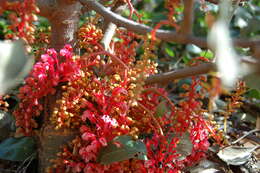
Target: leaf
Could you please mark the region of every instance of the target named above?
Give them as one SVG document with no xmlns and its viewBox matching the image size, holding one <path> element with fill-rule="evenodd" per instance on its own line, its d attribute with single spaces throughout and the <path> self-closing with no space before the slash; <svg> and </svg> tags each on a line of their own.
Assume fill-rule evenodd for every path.
<svg viewBox="0 0 260 173">
<path fill-rule="evenodd" d="M 172 49 L 168 47 L 167 48 L 166 46 L 165 51 L 169 56 L 174 57 L 175 55 Z"/>
<path fill-rule="evenodd" d="M 10 136 L 11 130 L 12 130 L 12 126 L 14 122 L 14 120 L 12 116 L 12 115 L 7 112 L 5 112 L 0 110 L 0 141 L 4 140 L 5 139 Z"/>
<path fill-rule="evenodd" d="M 246 95 L 246 96 L 257 99 L 260 99 L 260 91 L 256 89 L 252 89 L 248 91 Z"/>
<path fill-rule="evenodd" d="M 160 102 L 160 103 L 156 108 L 155 115 L 156 117 L 160 117 L 164 115 L 167 111 L 167 107 L 165 103 L 165 101 L 164 101 Z"/>
<path fill-rule="evenodd" d="M 215 22 L 208 36 L 208 42 L 212 50 L 214 50 L 216 57 L 216 62 L 219 73 L 224 87 L 228 89 L 230 89 L 234 87 L 236 82 L 237 81 L 241 66 L 240 65 L 235 51 L 231 41 L 229 29 L 227 25 L 227 20 L 229 19 L 224 18 L 223 13 L 221 18 L 216 22 Z M 229 3 L 227 1 L 223 1 L 223 2 L 222 6 L 226 4 L 223 3 Z M 220 12 L 222 13 L 226 12 L 225 11 L 225 10 Z"/>
<path fill-rule="evenodd" d="M 2 94 L 8 90 L 10 88 L 14 86 L 21 81 L 24 76 L 28 73 L 32 65 L 32 59 L 28 57 L 25 53 L 25 49 L 22 41 L 8 42 L 4 41 L 6 42 L 1 41 L 0 44 L 0 73 L 0 94 Z"/>
<path fill-rule="evenodd" d="M 35 141 L 30 137 L 14 138 L 12 137 L 5 140 L 0 143 L 0 159 L 14 161 L 23 161 L 29 157 L 33 154 L 34 154 L 36 150 L 35 145 Z"/>
<path fill-rule="evenodd" d="M 133 158 L 134 158 L 142 160 L 147 160 L 147 155 L 146 157 L 147 152 L 145 144 L 141 141 L 140 140 L 136 141 L 132 140 L 132 137 L 127 135 L 122 135 L 124 136 L 119 136 L 115 138 L 110 142 L 108 144 L 106 147 L 102 148 L 98 156 L 98 159 L 99 163 L 104 164 L 110 164 L 116 162 L 127 160 Z M 120 143 L 120 147 L 119 147 L 114 143 Z"/>
<path fill-rule="evenodd" d="M 199 52 L 201 53 L 199 55 L 208 59 L 213 59 L 214 57 L 214 55 L 212 51 L 208 50 L 206 51 Z"/>
<path fill-rule="evenodd" d="M 195 166 L 190 168 L 189 172 L 192 173 L 217 173 L 221 172 L 220 165 L 217 164 L 217 163 L 204 159 L 202 160 Z"/>
<path fill-rule="evenodd" d="M 243 77 L 243 80 L 247 83 L 245 84 L 251 88 L 251 89 L 255 89 L 260 90 L 260 79 L 259 74 L 254 73 L 250 73 L 252 74 L 249 74 Z"/>
<path fill-rule="evenodd" d="M 170 143 L 174 137 L 180 138 L 179 139 L 179 143 L 178 143 L 176 148 L 175 149 L 177 154 L 181 154 L 180 158 L 177 160 L 182 160 L 186 158 L 187 156 L 191 154 L 193 146 L 193 145 L 190 139 L 190 134 L 187 132 L 181 136 L 178 134 L 170 134 L 168 142 Z"/>
<path fill-rule="evenodd" d="M 189 155 L 190 155 L 192 151 L 193 145 L 191 142 L 190 138 L 190 134 L 187 132 L 181 136 L 180 139 L 179 143 L 177 145 L 176 149 L 176 153 L 180 154 L 182 155 L 180 159 L 181 160 L 182 160 L 181 158 L 185 157 L 185 158 Z"/>
<path fill-rule="evenodd" d="M 197 46 L 193 44 L 188 44 L 186 47 L 187 51 L 190 53 L 198 54 L 202 51 L 201 48 L 200 48 Z"/>
<path fill-rule="evenodd" d="M 12 121 L 11 115 L 8 113 L 0 110 L 0 128 L 2 128 L 11 123 Z"/>
<path fill-rule="evenodd" d="M 252 147 L 245 147 L 233 146 L 229 146 L 219 151 L 217 155 L 218 155 L 219 158 L 225 162 L 230 165 L 241 165 L 247 162 L 251 156 L 253 151 L 259 147 L 260 146 Z"/>
</svg>

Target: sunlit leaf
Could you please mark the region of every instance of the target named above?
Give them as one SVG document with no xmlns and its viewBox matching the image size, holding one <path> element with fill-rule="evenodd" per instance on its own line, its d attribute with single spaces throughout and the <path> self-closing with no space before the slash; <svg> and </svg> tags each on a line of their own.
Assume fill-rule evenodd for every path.
<svg viewBox="0 0 260 173">
<path fill-rule="evenodd" d="M 0 110 L 0 128 L 2 128 L 8 124 L 12 122 L 12 119 L 10 114 L 6 112 Z"/>
<path fill-rule="evenodd" d="M 188 171 L 191 173 L 217 173 L 221 172 L 221 168 L 218 167 L 220 167 L 217 163 L 204 159 L 202 160 Z"/>
<path fill-rule="evenodd" d="M 16 41 L 14 42 L 0 42 L 0 94 L 6 92 L 9 88 L 13 87 L 17 84 L 22 81 L 23 77 L 28 73 L 32 65 L 32 59 L 28 57 L 25 53 L 25 50 L 24 45 L 22 41 Z"/>
<path fill-rule="evenodd" d="M 133 158 L 141 160 L 147 160 L 147 155 L 146 157 L 147 152 L 145 144 L 141 141 L 139 140 L 135 141 L 134 139 L 133 141 L 131 136 L 123 135 L 124 136 L 119 136 L 115 138 L 110 142 L 108 144 L 106 147 L 102 148 L 98 156 L 98 161 L 102 164 L 110 164 L 116 162 L 127 160 Z M 119 146 L 114 143 L 118 143 L 121 145 Z"/>
<path fill-rule="evenodd" d="M 201 48 L 200 48 L 197 46 L 193 44 L 189 44 L 186 46 L 186 50 L 191 53 L 198 54 L 202 51 Z"/>
<path fill-rule="evenodd" d="M 174 52 L 171 48 L 167 47 L 166 46 L 165 51 L 169 56 L 174 57 L 175 56 Z"/>
<path fill-rule="evenodd" d="M 230 40 L 229 31 L 226 23 L 222 21 L 217 21 L 213 26 L 208 38 L 210 44 L 216 55 L 216 61 L 218 70 L 222 81 L 224 85 L 228 88 L 232 88 L 234 87 L 238 77 L 239 73 L 239 63 L 238 58 L 237 58 L 232 44 Z"/>
<path fill-rule="evenodd" d="M 258 147 L 245 147 L 233 146 L 229 146 L 219 151 L 217 155 L 218 155 L 219 158 L 227 163 L 227 164 L 232 165 L 241 165 L 247 162 L 251 156 L 253 151 Z"/>
<path fill-rule="evenodd" d="M 212 53 L 210 50 L 205 51 L 200 52 L 200 54 L 199 55 L 208 59 L 213 59 L 214 57 L 213 51 Z"/>
</svg>

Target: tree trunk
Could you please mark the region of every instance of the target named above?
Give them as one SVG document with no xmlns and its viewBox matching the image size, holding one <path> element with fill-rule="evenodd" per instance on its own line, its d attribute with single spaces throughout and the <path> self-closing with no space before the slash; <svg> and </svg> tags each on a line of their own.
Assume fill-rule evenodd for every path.
<svg viewBox="0 0 260 173">
<path fill-rule="evenodd" d="M 51 43 L 50 47 L 54 48 L 58 51 L 66 44 L 71 44 L 74 48 L 76 44 L 76 32 L 78 28 L 79 18 L 81 7 L 81 3 L 68 0 L 37 0 L 37 4 L 41 11 L 40 15 L 47 18 L 49 20 L 51 27 Z M 61 87 L 56 87 L 58 88 L 54 96 L 48 96 L 45 101 L 45 111 L 42 125 L 38 136 L 39 140 L 38 143 L 39 147 L 39 173 L 43 173 L 47 171 L 48 168 L 52 166 L 51 160 L 57 158 L 57 153 L 61 151 L 61 147 L 66 144 L 74 138 L 77 132 L 73 130 L 67 129 L 63 129 L 55 130 L 53 125 L 49 120 L 55 106 L 57 106 L 56 101 L 57 99 L 61 98 L 61 90 L 58 89 Z"/>
</svg>

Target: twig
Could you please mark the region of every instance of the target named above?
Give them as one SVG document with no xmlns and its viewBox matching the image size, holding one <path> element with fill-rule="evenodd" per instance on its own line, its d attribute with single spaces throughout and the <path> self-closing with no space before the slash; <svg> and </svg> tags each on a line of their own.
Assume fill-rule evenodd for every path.
<svg viewBox="0 0 260 173">
<path fill-rule="evenodd" d="M 120 27 L 124 27 L 128 29 L 130 31 L 145 35 L 151 32 L 152 28 L 143 24 L 141 24 L 125 18 L 121 16 L 114 13 L 108 9 L 101 5 L 101 4 L 94 0 L 80 0 L 81 3 L 91 9 L 95 11 L 101 15 L 107 20 L 110 21 Z M 194 44 L 198 46 L 203 48 L 207 48 L 208 47 L 206 38 L 197 37 L 192 35 L 188 35 L 177 33 L 173 31 L 158 29 L 156 32 L 156 37 L 160 39 L 165 41 L 169 41 L 184 44 L 188 44 L 186 43 Z M 255 46 L 260 44 L 260 40 L 248 39 L 244 39 L 240 38 L 242 39 L 233 39 L 234 45 L 242 47 L 255 47 Z"/>
<path fill-rule="evenodd" d="M 129 67 L 120 59 L 114 55 L 109 52 L 105 51 L 99 51 L 101 52 L 96 52 L 92 53 L 85 57 L 83 58 L 88 59 L 90 57 L 96 56 L 99 55 L 106 55 L 111 57 L 113 61 L 114 61 L 122 65 L 125 69 L 129 70 Z"/>
<path fill-rule="evenodd" d="M 231 145 L 233 145 L 237 143 L 243 139 L 250 134 L 255 132 L 259 132 L 260 130 L 260 129 L 256 129 L 252 130 L 248 132 L 236 140 L 231 143 Z"/>
<path fill-rule="evenodd" d="M 164 135 L 163 131 L 160 125 L 156 119 L 153 115 L 153 113 L 142 104 L 139 102 L 138 101 L 138 105 L 144 109 L 148 114 L 154 122 L 156 125 L 159 131 L 160 135 Z"/>
<path fill-rule="evenodd" d="M 163 94 L 159 92 L 157 88 L 146 88 L 148 89 L 144 89 L 143 92 L 147 92 L 151 91 L 156 93 L 157 94 L 161 96 L 170 104 L 173 109 L 175 106 L 169 98 Z"/>
<path fill-rule="evenodd" d="M 18 173 L 22 173 L 26 171 L 28 167 L 31 163 L 34 158 L 35 158 L 36 154 L 37 153 L 32 153 L 31 155 L 27 157 L 17 169 L 16 172 Z M 27 164 L 25 163 L 28 162 Z"/>
</svg>

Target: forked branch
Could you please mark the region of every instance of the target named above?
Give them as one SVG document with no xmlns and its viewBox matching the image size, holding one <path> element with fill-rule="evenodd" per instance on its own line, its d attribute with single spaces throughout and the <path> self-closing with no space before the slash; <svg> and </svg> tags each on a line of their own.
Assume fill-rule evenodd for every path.
<svg viewBox="0 0 260 173">
<path fill-rule="evenodd" d="M 95 11 L 105 18 L 105 20 L 110 21 L 115 24 L 119 27 L 124 27 L 130 31 L 145 35 L 151 32 L 153 28 L 150 27 L 133 21 L 125 18 L 119 15 L 114 13 L 96 1 L 94 0 L 80 0 L 80 1 L 83 5 L 87 6 L 87 8 Z M 160 39 L 165 41 L 174 42 L 182 44 L 194 44 L 198 46 L 203 48 L 207 48 L 208 47 L 206 38 L 198 37 L 196 36 L 177 33 L 173 31 L 167 30 L 158 29 L 156 32 L 156 37 Z M 250 39 L 245 39 L 239 38 L 237 39 L 233 39 L 233 42 L 235 46 L 246 47 L 255 47 L 255 46 L 260 44 L 260 40 Z"/>
</svg>

